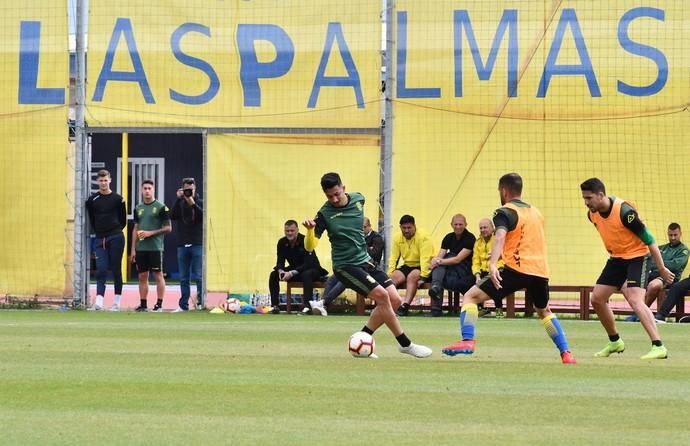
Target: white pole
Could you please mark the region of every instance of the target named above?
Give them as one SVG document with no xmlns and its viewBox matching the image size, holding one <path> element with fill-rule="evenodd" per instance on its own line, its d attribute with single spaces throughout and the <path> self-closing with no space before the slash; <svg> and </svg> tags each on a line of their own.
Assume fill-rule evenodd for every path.
<svg viewBox="0 0 690 446">
<path fill-rule="evenodd" d="M 385 86 L 384 97 L 385 101 L 384 118 L 385 125 L 383 135 L 382 162 L 382 180 L 383 233 L 385 244 L 385 250 L 382 262 L 384 268 L 388 268 L 388 259 L 391 247 L 392 227 L 392 175 L 393 113 L 393 94 L 394 86 L 393 71 L 394 67 L 393 60 L 396 49 L 394 39 L 394 22 L 395 0 L 386 0 L 385 12 L 386 22 L 386 42 L 384 50 L 386 71 L 385 76 Z"/>
<path fill-rule="evenodd" d="M 89 189 L 89 171 L 90 159 L 87 155 L 88 149 L 86 142 L 86 137 L 84 116 L 85 102 L 85 43 L 87 11 L 85 7 L 85 0 L 76 0 L 76 33 L 75 37 L 76 49 L 75 110 L 75 165 L 74 224 L 74 265 L 73 272 L 74 294 L 73 299 L 75 305 L 85 306 L 87 302 L 88 289 L 87 265 L 89 257 L 89 252 L 87 243 L 86 216 L 84 210 L 84 205 Z"/>
</svg>

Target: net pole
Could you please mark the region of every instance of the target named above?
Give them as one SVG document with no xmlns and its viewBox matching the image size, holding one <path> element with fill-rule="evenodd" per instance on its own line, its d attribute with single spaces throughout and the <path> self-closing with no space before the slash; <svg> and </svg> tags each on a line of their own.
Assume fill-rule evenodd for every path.
<svg viewBox="0 0 690 446">
<path fill-rule="evenodd" d="M 395 49 L 394 36 L 394 20 L 395 0 L 385 0 L 386 35 L 384 52 L 386 69 L 385 78 L 384 103 L 384 120 L 382 158 L 382 183 L 383 233 L 385 244 L 385 250 L 382 263 L 387 271 L 391 244 L 392 226 L 392 156 L 393 134 L 393 57 Z"/>
<path fill-rule="evenodd" d="M 73 284 L 74 282 L 73 299 L 73 304 L 85 306 L 87 302 L 88 291 L 87 264 L 89 257 L 87 249 L 87 225 L 84 205 L 88 191 L 88 184 L 89 180 L 88 167 L 90 161 L 86 155 L 87 150 L 85 124 L 85 39 L 87 10 L 85 6 L 85 0 L 76 0 L 76 33 L 75 37 L 76 53 L 75 98 L 75 170 L 74 229 Z"/>
<path fill-rule="evenodd" d="M 129 157 L 128 133 L 122 133 L 122 157 L 121 176 L 120 180 L 122 196 L 126 204 L 129 203 L 128 190 L 129 192 L 128 177 L 129 179 L 128 170 L 128 155 Z M 121 262 L 121 267 L 122 275 L 125 281 L 130 280 L 128 275 L 129 271 L 128 265 L 129 257 L 127 254 L 128 238 L 128 230 L 126 225 L 124 229 L 125 245 L 125 255 L 123 255 Z M 132 203 L 134 203 L 133 199 Z"/>
</svg>

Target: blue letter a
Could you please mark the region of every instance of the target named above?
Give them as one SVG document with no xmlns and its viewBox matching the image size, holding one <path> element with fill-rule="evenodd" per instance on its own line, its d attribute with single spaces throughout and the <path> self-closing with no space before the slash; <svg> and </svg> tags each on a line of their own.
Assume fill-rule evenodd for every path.
<svg viewBox="0 0 690 446">
<path fill-rule="evenodd" d="M 364 102 L 359 75 L 344 37 L 341 24 L 337 22 L 328 24 L 326 41 L 310 97 L 308 103 L 308 108 L 315 108 L 321 86 L 346 87 L 353 87 L 358 108 L 364 108 Z M 349 76 L 343 77 L 325 77 L 325 71 L 326 67 L 334 41 L 337 41 L 341 53 L 341 57 Z"/>
<path fill-rule="evenodd" d="M 102 101 L 105 87 L 108 81 L 112 81 L 135 82 L 139 84 L 146 103 L 156 103 L 151 92 L 133 34 L 132 26 L 130 19 L 124 18 L 118 18 L 115 25 L 106 53 L 105 59 L 97 81 L 95 90 L 92 101 Z M 116 48 L 120 38 L 120 34 L 124 34 L 133 68 L 134 72 L 113 71 L 112 67 Z"/>
</svg>

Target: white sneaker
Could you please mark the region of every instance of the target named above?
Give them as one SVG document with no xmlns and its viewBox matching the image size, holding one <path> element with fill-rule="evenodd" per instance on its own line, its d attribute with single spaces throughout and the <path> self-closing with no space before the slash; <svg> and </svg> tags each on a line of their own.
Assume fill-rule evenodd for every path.
<svg viewBox="0 0 690 446">
<path fill-rule="evenodd" d="M 402 353 L 411 355 L 418 358 L 423 358 L 428 357 L 432 354 L 432 350 L 425 346 L 412 343 L 407 347 L 400 346 L 398 350 Z"/>
<path fill-rule="evenodd" d="M 200 311 L 203 310 L 204 310 L 204 308 L 203 304 L 199 303 L 197 303 L 196 306 L 196 310 Z"/>
<path fill-rule="evenodd" d="M 311 310 L 312 314 L 316 315 L 320 315 L 326 317 L 328 314 L 326 308 L 325 309 L 323 300 L 320 300 L 316 301 L 310 301 L 309 303 L 311 307 Z"/>
<path fill-rule="evenodd" d="M 309 315 L 311 312 L 312 311 L 308 308 L 306 307 L 301 310 L 300 315 Z"/>
<path fill-rule="evenodd" d="M 115 305 L 112 305 L 110 311 L 113 312 L 119 312 L 119 306 Z"/>
<path fill-rule="evenodd" d="M 177 308 L 176 309 L 171 312 L 173 313 L 179 313 L 184 312 L 186 311 L 179 307 Z"/>
<path fill-rule="evenodd" d="M 87 308 L 87 311 L 102 311 L 103 309 L 103 307 L 95 304 Z"/>
<path fill-rule="evenodd" d="M 665 324 L 667 323 L 665 319 L 661 320 L 663 319 L 656 319 L 655 317 L 654 321 L 655 319 L 656 324 Z"/>
</svg>

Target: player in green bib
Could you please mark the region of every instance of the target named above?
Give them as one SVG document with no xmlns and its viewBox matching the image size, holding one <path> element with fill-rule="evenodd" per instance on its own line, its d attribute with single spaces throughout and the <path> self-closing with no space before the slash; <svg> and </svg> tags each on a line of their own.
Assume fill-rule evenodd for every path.
<svg viewBox="0 0 690 446">
<path fill-rule="evenodd" d="M 368 252 L 363 230 L 365 198 L 361 193 L 346 193 L 339 175 L 333 172 L 324 174 L 321 180 L 321 186 L 328 201 L 322 206 L 314 219 L 305 219 L 303 224 L 307 230 L 304 244 L 307 251 L 313 251 L 323 233 L 327 230 L 332 249 L 332 259 L 334 274 L 345 286 L 375 301 L 376 305 L 367 323 L 361 330 L 372 335 L 384 323 L 393 334 L 400 345 L 399 352 L 422 358 L 432 355 L 432 350 L 425 346 L 412 343 L 403 331 L 395 313 L 402 301 L 389 276 L 375 265 Z"/>
<path fill-rule="evenodd" d="M 142 185 L 142 195 L 143 201 L 134 208 L 134 227 L 132 233 L 132 245 L 130 259 L 132 263 L 136 263 L 138 275 L 140 298 L 140 305 L 135 311 L 144 312 L 148 311 L 147 300 L 149 287 L 148 276 L 151 271 L 156 282 L 157 301 L 152 310 L 156 312 L 162 311 L 162 303 L 165 292 L 165 281 L 162 268 L 163 248 L 163 239 L 165 234 L 170 233 L 172 229 L 169 214 L 169 210 L 166 205 L 155 199 L 155 188 L 152 180 L 143 180 Z"/>
</svg>

